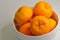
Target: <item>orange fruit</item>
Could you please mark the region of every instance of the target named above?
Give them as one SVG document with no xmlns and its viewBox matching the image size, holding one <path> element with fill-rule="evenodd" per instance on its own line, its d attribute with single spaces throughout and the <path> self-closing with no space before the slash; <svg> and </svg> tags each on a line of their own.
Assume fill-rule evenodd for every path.
<svg viewBox="0 0 60 40">
<path fill-rule="evenodd" d="M 31 8 L 27 6 L 23 6 L 16 12 L 15 17 L 15 19 L 17 23 L 22 24 L 26 23 L 32 16 L 33 15 L 33 11 L 32 8 Z"/>
<path fill-rule="evenodd" d="M 56 21 L 54 19 L 50 18 L 51 19 L 47 19 L 49 20 L 50 30 L 54 29 L 56 26 Z"/>
<path fill-rule="evenodd" d="M 30 23 L 26 23 L 24 24 L 19 28 L 19 32 L 20 32 L 26 35 L 32 35 L 31 31 L 30 30 Z"/>
<path fill-rule="evenodd" d="M 42 15 L 38 16 L 37 16 L 33 18 L 30 25 L 31 25 L 30 29 L 32 33 L 32 34 L 37 35 L 41 35 L 46 33 L 49 32 L 48 29 L 49 31 L 48 26 L 49 28 L 49 23 L 48 19 L 44 16 L 40 16 Z"/>
<path fill-rule="evenodd" d="M 34 8 L 34 14 L 37 15 L 42 15 L 48 18 L 50 18 L 52 15 L 52 9 L 51 5 L 47 2 L 43 1 L 41 1 L 37 3 Z"/>
</svg>

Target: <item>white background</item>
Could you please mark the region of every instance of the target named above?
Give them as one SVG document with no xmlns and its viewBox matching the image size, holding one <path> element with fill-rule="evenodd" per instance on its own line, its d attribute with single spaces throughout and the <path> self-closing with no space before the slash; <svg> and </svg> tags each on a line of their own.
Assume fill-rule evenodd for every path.
<svg viewBox="0 0 60 40">
<path fill-rule="evenodd" d="M 13 16 L 18 8 L 24 5 L 27 5 L 33 7 L 34 6 L 36 2 L 41 1 L 39 0 L 0 0 L 0 40 L 18 40 L 20 39 L 16 38 L 14 32 L 12 30 L 14 29 L 9 27 L 12 27 L 12 24 Z M 44 0 L 50 3 L 54 11 L 58 14 L 58 15 L 60 19 L 60 0 Z M 60 28 L 59 26 L 56 36 L 51 39 L 52 40 L 60 40 L 60 34 L 59 30 L 60 32 Z"/>
</svg>

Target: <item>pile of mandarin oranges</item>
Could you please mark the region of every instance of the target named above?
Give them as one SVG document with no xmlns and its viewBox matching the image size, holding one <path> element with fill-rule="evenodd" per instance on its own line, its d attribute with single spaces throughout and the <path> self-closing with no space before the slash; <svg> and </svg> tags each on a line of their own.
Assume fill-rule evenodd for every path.
<svg viewBox="0 0 60 40">
<path fill-rule="evenodd" d="M 41 2 L 36 3 L 34 7 L 33 8 L 28 6 L 23 6 L 19 8 L 15 14 L 14 20 L 15 24 L 16 25 L 18 25 L 16 27 L 20 33 L 27 35 L 34 36 L 42 35 L 47 33 L 51 31 L 51 30 L 55 28 L 57 23 L 56 20 L 55 21 L 52 17 L 51 19 L 53 12 L 53 10 L 51 6 L 48 2 L 43 1 L 39 1 Z"/>
</svg>

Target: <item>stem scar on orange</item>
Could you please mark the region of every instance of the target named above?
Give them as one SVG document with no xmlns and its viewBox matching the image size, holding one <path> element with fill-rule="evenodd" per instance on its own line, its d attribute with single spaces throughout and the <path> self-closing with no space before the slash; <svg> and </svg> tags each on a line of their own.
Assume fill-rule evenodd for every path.
<svg viewBox="0 0 60 40">
<path fill-rule="evenodd" d="M 31 25 L 30 29 L 32 33 L 32 34 L 37 35 L 41 35 L 46 33 L 49 32 L 48 29 L 49 31 L 48 26 L 49 28 L 49 23 L 48 18 L 47 18 L 44 16 L 40 16 L 42 15 L 38 16 L 37 16 L 33 18 L 30 25 Z"/>
</svg>

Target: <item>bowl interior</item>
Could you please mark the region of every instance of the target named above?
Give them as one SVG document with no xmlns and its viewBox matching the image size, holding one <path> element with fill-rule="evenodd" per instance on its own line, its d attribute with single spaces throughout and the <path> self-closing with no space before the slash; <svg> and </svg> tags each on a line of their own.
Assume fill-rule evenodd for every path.
<svg viewBox="0 0 60 40">
<path fill-rule="evenodd" d="M 57 26 L 59 19 L 58 21 L 58 17 L 57 14 L 53 11 L 53 13 L 51 17 L 53 19 L 57 22 L 56 26 Z"/>
</svg>

